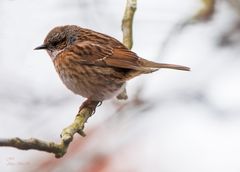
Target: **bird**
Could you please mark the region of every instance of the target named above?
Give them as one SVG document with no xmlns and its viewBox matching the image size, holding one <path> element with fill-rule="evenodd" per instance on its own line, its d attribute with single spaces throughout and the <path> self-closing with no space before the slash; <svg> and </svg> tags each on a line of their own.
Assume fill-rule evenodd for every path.
<svg viewBox="0 0 240 172">
<path fill-rule="evenodd" d="M 43 44 L 35 48 L 34 50 L 46 50 L 52 61 L 59 76 L 66 87 L 74 93 L 83 97 L 90 101 L 95 101 L 99 102 L 116 97 L 119 99 L 127 99 L 126 88 L 126 82 L 142 74 L 146 74 L 154 72 L 162 68 L 166 68 L 187 71 L 191 69 L 185 66 L 172 64 L 160 63 L 154 62 L 140 57 L 134 52 L 130 50 L 122 43 L 116 39 L 108 35 L 75 25 L 65 25 L 63 26 L 58 26 L 54 28 L 49 32 L 44 40 Z"/>
</svg>

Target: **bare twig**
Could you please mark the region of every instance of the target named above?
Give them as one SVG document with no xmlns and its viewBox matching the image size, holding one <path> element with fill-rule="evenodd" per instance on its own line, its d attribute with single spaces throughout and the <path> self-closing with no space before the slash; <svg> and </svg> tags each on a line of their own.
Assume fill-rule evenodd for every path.
<svg viewBox="0 0 240 172">
<path fill-rule="evenodd" d="M 123 39 L 123 43 L 127 48 L 131 49 L 133 45 L 132 27 L 133 20 L 135 11 L 136 11 L 137 4 L 137 0 L 127 0 L 126 8 L 125 9 L 124 16 L 122 20 L 122 25 Z"/>
<path fill-rule="evenodd" d="M 132 28 L 133 20 L 137 5 L 137 0 L 127 0 L 127 1 L 124 14 L 122 21 L 122 25 L 123 39 L 123 44 L 129 49 L 131 49 L 133 45 L 133 39 Z M 126 99 L 128 98 L 126 90 L 126 88 L 124 88 L 124 89 L 117 97 L 117 99 Z"/>
<path fill-rule="evenodd" d="M 64 146 L 64 142 L 62 142 L 59 144 L 52 142 L 47 142 L 37 139 L 33 138 L 27 139 L 16 138 L 18 137 L 14 138 L 8 139 L 0 139 L 0 146 L 4 146 L 13 147 L 23 150 L 35 149 L 41 151 L 49 152 L 50 153 L 54 153 L 57 158 L 61 157 L 65 154 L 67 147 Z"/>
<path fill-rule="evenodd" d="M 28 150 L 32 149 L 52 153 L 54 153 L 56 158 L 59 158 L 65 155 L 69 145 L 72 141 L 75 133 L 79 133 L 80 135 L 85 136 L 85 135 L 84 131 L 83 133 L 84 125 L 88 119 L 95 111 L 95 110 L 99 103 L 98 101 L 90 101 L 86 100 L 88 101 L 83 102 L 77 115 L 73 123 L 64 129 L 63 130 L 61 134 L 61 143 L 49 142 L 34 138 L 26 139 L 17 138 L 3 139 L 0 138 L 0 146 L 11 147 L 17 148 L 23 150 Z M 123 40 L 124 45 L 130 49 L 132 46 L 132 25 L 134 13 L 136 9 L 136 1 L 138 0 L 127 0 L 127 3 L 124 15 L 122 22 Z"/>
<path fill-rule="evenodd" d="M 60 158 L 61 157 L 65 154 L 67 150 L 69 145 L 73 139 L 73 137 L 75 133 L 79 133 L 80 135 L 85 136 L 83 132 L 84 124 L 93 113 L 99 102 L 93 101 L 85 101 L 81 107 L 73 123 L 69 126 L 64 129 L 63 130 L 61 136 L 61 141 L 60 143 L 48 142 L 38 139 L 33 138 L 27 139 L 14 138 L 8 139 L 0 139 L 0 146 L 4 146 L 13 147 L 23 150 L 28 150 L 33 149 L 41 151 L 49 152 L 50 153 L 54 153 L 56 158 Z"/>
</svg>

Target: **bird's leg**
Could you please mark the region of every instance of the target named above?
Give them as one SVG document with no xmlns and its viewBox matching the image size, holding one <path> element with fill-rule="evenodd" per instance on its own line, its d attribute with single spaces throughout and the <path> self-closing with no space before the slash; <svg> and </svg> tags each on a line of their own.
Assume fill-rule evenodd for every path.
<svg viewBox="0 0 240 172">
<path fill-rule="evenodd" d="M 86 99 L 88 100 L 85 100 L 82 104 L 79 109 L 79 111 L 77 115 L 77 116 L 80 115 L 81 115 L 81 111 L 85 108 L 89 109 L 91 113 L 92 116 L 95 112 L 96 107 L 101 105 L 103 103 L 100 101 L 94 101 L 90 99 Z M 78 130 L 78 132 L 81 136 L 85 136 L 87 135 L 83 132 L 84 126 L 84 124 L 81 129 Z"/>
<path fill-rule="evenodd" d="M 93 113 L 91 114 L 94 114 L 96 107 L 100 104 L 101 106 L 101 101 L 94 101 L 90 99 L 86 99 L 88 100 L 85 100 L 82 104 L 79 109 L 79 114 L 80 112 L 83 108 L 89 108 Z"/>
<path fill-rule="evenodd" d="M 61 132 L 61 137 L 63 141 L 65 144 L 69 144 L 72 140 L 75 133 L 79 133 L 81 136 L 85 136 L 87 135 L 83 132 L 84 126 L 84 125 L 87 121 L 89 117 L 91 117 L 94 113 L 96 108 L 99 104 L 99 101 L 93 101 L 89 99 L 87 99 L 87 100 L 83 102 L 80 108 L 78 113 L 75 118 L 74 122 L 67 127 L 63 129 L 62 134 Z"/>
<path fill-rule="evenodd" d="M 121 100 L 125 100 L 128 99 L 126 88 L 126 86 L 124 86 L 124 88 L 122 92 L 118 95 L 117 94 L 117 99 Z"/>
</svg>

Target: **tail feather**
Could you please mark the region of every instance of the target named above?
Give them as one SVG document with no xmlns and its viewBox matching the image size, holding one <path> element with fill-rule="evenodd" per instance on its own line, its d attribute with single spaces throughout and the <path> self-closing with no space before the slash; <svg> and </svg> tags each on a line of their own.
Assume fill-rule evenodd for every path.
<svg viewBox="0 0 240 172">
<path fill-rule="evenodd" d="M 158 63 L 150 61 L 144 59 L 142 62 L 143 62 L 143 66 L 149 68 L 157 69 L 164 68 L 174 69 L 177 70 L 190 71 L 190 68 L 185 66 L 172 64 L 160 63 Z"/>
<path fill-rule="evenodd" d="M 160 63 L 153 62 L 145 59 L 140 58 L 139 61 L 141 63 L 137 63 L 141 65 L 137 66 L 135 66 L 133 70 L 128 70 L 130 71 L 125 74 L 124 82 L 125 81 L 129 80 L 137 76 L 142 74 L 146 74 L 154 72 L 158 70 L 158 69 L 165 68 L 173 69 L 177 70 L 190 71 L 190 68 L 185 66 L 172 64 Z"/>
</svg>

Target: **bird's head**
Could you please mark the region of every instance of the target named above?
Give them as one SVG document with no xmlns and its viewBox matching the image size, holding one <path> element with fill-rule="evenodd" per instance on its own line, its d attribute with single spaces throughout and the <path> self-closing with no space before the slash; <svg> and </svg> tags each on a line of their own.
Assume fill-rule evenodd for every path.
<svg viewBox="0 0 240 172">
<path fill-rule="evenodd" d="M 45 39 L 43 44 L 35 48 L 34 50 L 40 50 L 44 49 L 47 50 L 48 53 L 53 60 L 54 58 L 68 46 L 72 44 L 72 43 L 76 41 L 77 35 L 76 33 L 78 33 L 79 27 L 72 25 L 67 25 L 65 26 L 61 26 L 53 28 L 47 35 Z"/>
</svg>

